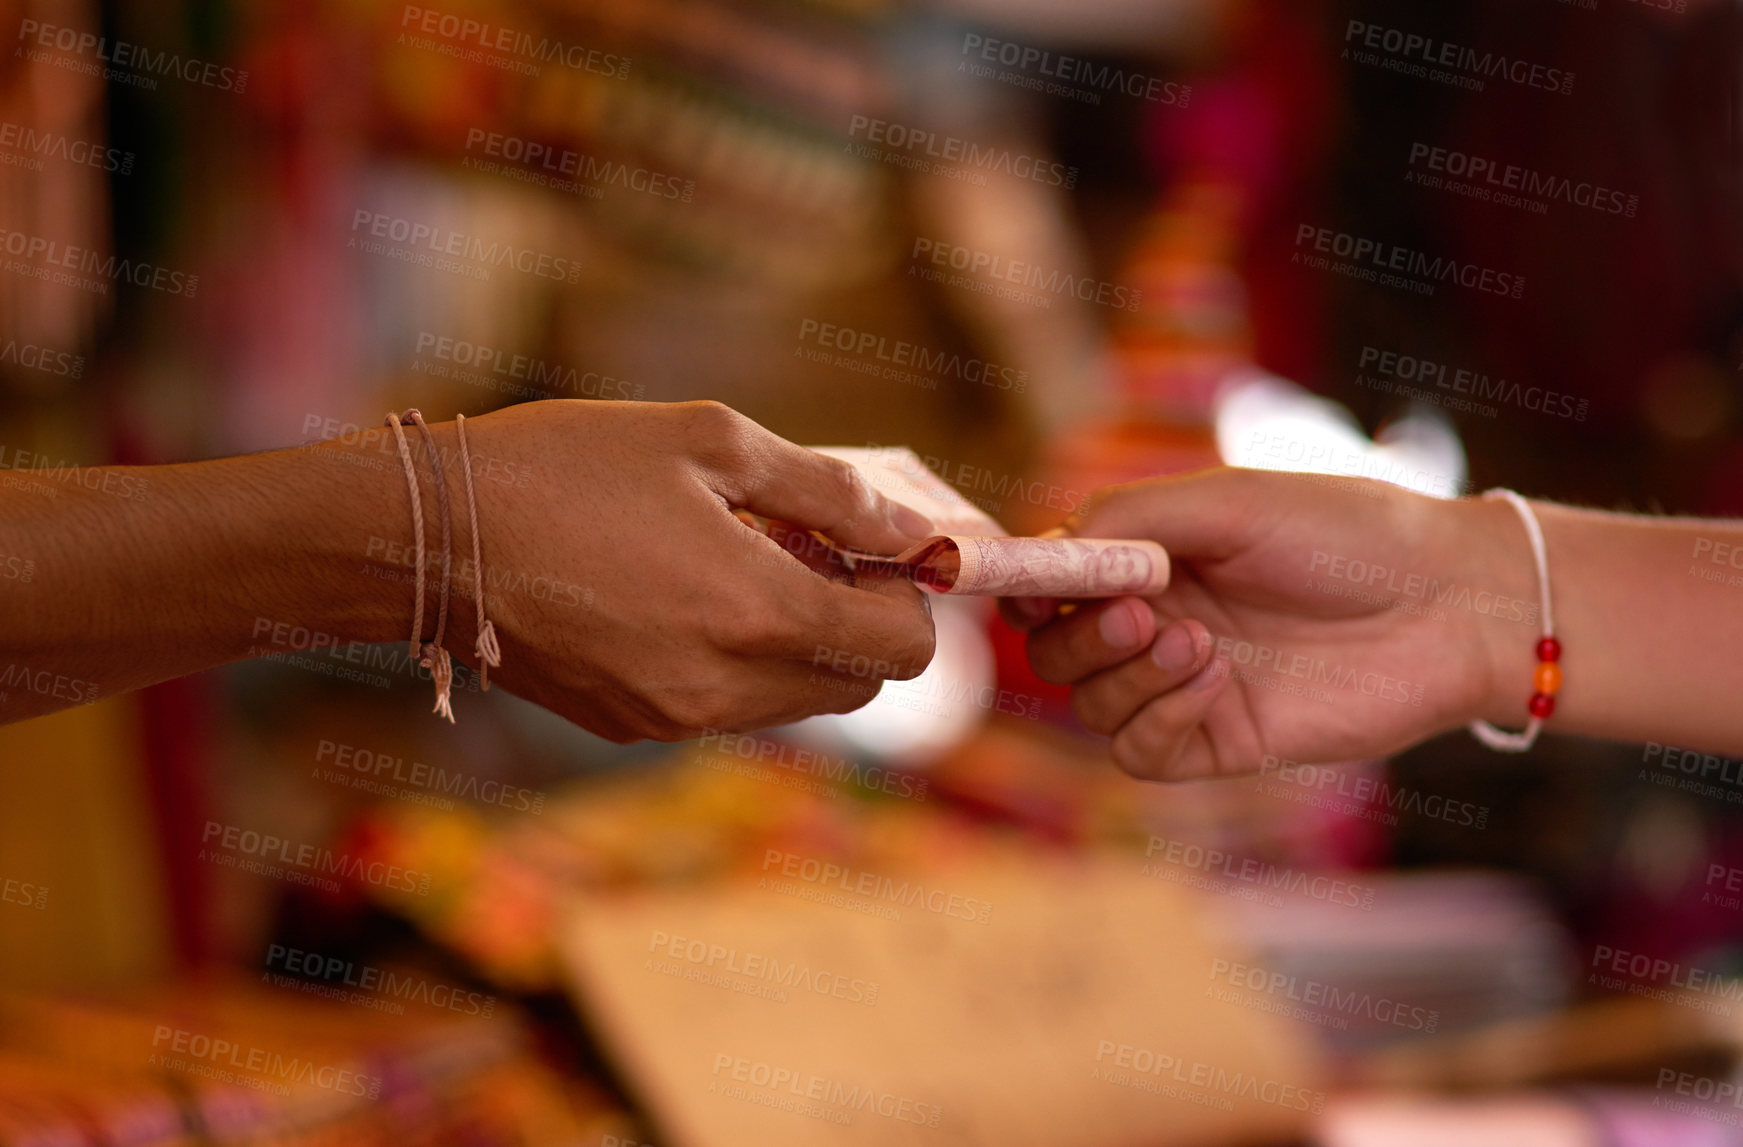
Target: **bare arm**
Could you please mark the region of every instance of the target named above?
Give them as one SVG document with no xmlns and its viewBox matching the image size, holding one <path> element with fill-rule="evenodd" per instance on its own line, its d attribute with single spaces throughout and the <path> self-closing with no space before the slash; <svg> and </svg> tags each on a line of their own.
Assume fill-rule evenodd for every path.
<svg viewBox="0 0 1743 1147">
<path fill-rule="evenodd" d="M 820 647 L 862 653 L 887 676 L 914 676 L 931 657 L 931 621 L 912 586 L 891 582 L 874 592 L 826 582 L 732 514 L 737 507 L 797 522 L 884 552 L 896 552 L 930 527 L 857 481 L 845 465 L 791 445 L 716 403 L 646 404 L 551 401 L 517 407 L 466 422 L 482 537 L 486 603 L 502 644 L 504 664 L 491 678 L 605 736 L 677 738 L 708 728 L 750 727 L 855 707 L 874 696 L 880 680 L 848 680 L 816 663 Z M 0 484 L 0 720 L 15 720 L 283 647 L 283 634 L 300 631 L 298 643 L 410 641 L 415 580 L 410 495 L 394 443 L 386 428 L 306 448 L 188 465 L 88 470 L 71 480 L 14 470 Z M 432 427 L 453 502 L 454 593 L 445 645 L 461 662 L 475 665 L 471 545 L 454 427 Z M 407 428 L 420 473 L 428 540 L 425 638 L 434 630 L 440 537 L 430 461 L 419 434 Z M 9 555 L 30 563 L 30 576 L 6 577 Z"/>
<path fill-rule="evenodd" d="M 1073 706 L 1086 728 L 1112 736 L 1115 759 L 1135 775 L 1174 779 L 1255 770 L 1269 757 L 1322 764 L 1393 752 L 1481 717 L 1508 729 L 1525 725 L 1540 631 L 1535 568 L 1523 523 L 1507 504 L 1487 500 L 1439 501 L 1374 482 L 1237 470 L 1214 470 L 1105 491 L 1075 527 L 1080 535 L 1152 537 L 1171 550 L 1176 581 L 1159 597 L 1119 599 L 1054 617 L 1055 602 L 1009 601 L 1005 611 L 1016 623 L 1031 626 L 1030 657 L 1043 678 L 1074 685 Z M 1534 503 L 1544 530 L 1555 622 L 1565 677 L 1549 730 L 1629 740 L 1658 740 L 1720 752 L 1743 752 L 1743 537 L 1740 523 L 1650 519 Z"/>
</svg>

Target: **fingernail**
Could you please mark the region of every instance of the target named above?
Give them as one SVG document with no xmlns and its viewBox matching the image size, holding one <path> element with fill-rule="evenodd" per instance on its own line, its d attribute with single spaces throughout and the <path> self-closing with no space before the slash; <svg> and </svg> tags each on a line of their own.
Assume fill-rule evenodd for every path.
<svg viewBox="0 0 1743 1147">
<path fill-rule="evenodd" d="M 1190 666 L 1195 658 L 1195 651 L 1191 634 L 1184 625 L 1177 622 L 1167 627 L 1154 643 L 1152 650 L 1152 659 L 1157 666 L 1166 672 L 1179 672 Z"/>
<path fill-rule="evenodd" d="M 1198 672 L 1187 684 L 1186 689 L 1193 691 L 1206 691 L 1215 687 L 1220 680 L 1228 674 L 1228 666 L 1226 661 L 1214 661 Z"/>
<path fill-rule="evenodd" d="M 1100 633 L 1104 641 L 1113 648 L 1124 649 L 1135 645 L 1139 639 L 1138 621 L 1132 612 L 1134 607 L 1131 603 L 1121 602 L 1103 611 L 1098 623 Z"/>
<path fill-rule="evenodd" d="M 930 519 L 909 507 L 891 500 L 891 519 L 894 527 L 915 540 L 923 540 L 934 535 L 934 526 Z"/>
</svg>

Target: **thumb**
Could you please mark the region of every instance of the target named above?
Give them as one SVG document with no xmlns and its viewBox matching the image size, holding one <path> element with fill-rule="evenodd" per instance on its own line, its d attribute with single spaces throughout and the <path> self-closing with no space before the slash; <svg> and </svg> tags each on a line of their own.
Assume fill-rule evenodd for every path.
<svg viewBox="0 0 1743 1147">
<path fill-rule="evenodd" d="M 846 462 L 797 446 L 753 423 L 747 423 L 748 449 L 738 453 L 736 463 L 711 468 L 712 487 L 734 507 L 817 531 L 850 548 L 878 554 L 893 554 L 909 548 L 935 533 L 928 517 L 879 493 L 863 475 Z"/>
</svg>

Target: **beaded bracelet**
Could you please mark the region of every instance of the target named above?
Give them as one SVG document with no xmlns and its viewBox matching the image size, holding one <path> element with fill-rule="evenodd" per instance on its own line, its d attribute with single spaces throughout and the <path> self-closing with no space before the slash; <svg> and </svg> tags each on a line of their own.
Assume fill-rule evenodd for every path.
<svg viewBox="0 0 1743 1147">
<path fill-rule="evenodd" d="M 1508 732 L 1482 720 L 1470 722 L 1469 729 L 1476 738 L 1491 749 L 1508 752 L 1524 752 L 1532 747 L 1545 720 L 1553 714 L 1563 678 L 1560 662 L 1562 646 L 1554 635 L 1545 543 L 1537 517 L 1527 501 L 1513 490 L 1498 488 L 1481 495 L 1485 500 L 1504 499 L 1513 507 L 1523 522 L 1530 540 L 1537 573 L 1541 608 L 1542 634 L 1535 647 L 1538 662 L 1533 677 L 1534 691 L 1527 704 L 1529 720 L 1523 732 Z"/>
</svg>

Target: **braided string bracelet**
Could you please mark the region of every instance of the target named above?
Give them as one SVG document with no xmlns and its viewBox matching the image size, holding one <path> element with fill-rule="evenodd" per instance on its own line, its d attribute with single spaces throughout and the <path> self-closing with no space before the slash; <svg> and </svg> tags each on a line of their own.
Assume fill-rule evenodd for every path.
<svg viewBox="0 0 1743 1147">
<path fill-rule="evenodd" d="M 442 529 L 442 576 L 435 634 L 429 642 L 422 642 L 426 572 L 425 532 L 420 490 L 409 444 L 399 416 L 390 412 L 385 419 L 393 431 L 410 493 L 416 560 L 415 602 L 410 651 L 423 667 L 430 669 L 436 690 L 435 713 L 454 723 L 451 699 L 453 674 L 451 657 L 443 645 L 451 588 L 451 515 L 442 462 L 433 434 L 417 408 L 407 409 L 403 419 L 418 425 L 431 459 Z M 501 653 L 494 627 L 485 615 L 483 578 L 478 520 L 463 416 L 456 417 L 456 428 L 466 487 L 474 567 L 474 589 L 479 634 L 475 648 L 481 664 L 481 689 L 488 689 L 488 669 L 501 665 Z"/>
<path fill-rule="evenodd" d="M 456 427 L 469 513 L 474 577 L 474 598 L 476 607 L 477 633 L 475 651 L 480 663 L 481 691 L 489 691 L 489 668 L 499 667 L 501 663 L 500 648 L 493 624 L 487 619 L 484 598 L 484 578 L 475 494 L 465 431 L 465 415 L 456 414 Z"/>
<path fill-rule="evenodd" d="M 1545 542 L 1536 514 L 1525 499 L 1510 489 L 1497 488 L 1482 494 L 1485 500 L 1506 500 L 1521 518 L 1530 541 L 1538 579 L 1542 633 L 1535 650 L 1539 662 L 1534 673 L 1534 692 L 1528 702 L 1529 720 L 1524 730 L 1516 733 L 1503 730 L 1484 720 L 1472 721 L 1468 727 L 1473 736 L 1491 749 L 1506 752 L 1524 752 L 1532 747 L 1544 723 L 1554 712 L 1556 697 L 1562 685 L 1561 644 L 1554 634 Z"/>
</svg>

